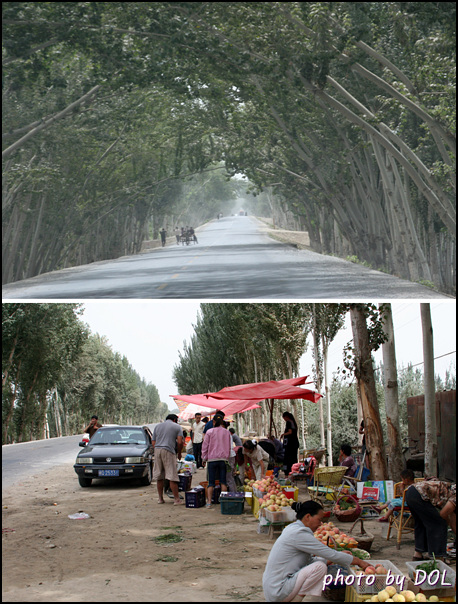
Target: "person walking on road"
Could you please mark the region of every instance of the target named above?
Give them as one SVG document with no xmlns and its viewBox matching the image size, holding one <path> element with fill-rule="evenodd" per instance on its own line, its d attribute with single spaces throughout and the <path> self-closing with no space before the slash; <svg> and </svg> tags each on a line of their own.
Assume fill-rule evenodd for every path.
<svg viewBox="0 0 458 604">
<path fill-rule="evenodd" d="M 177 458 L 181 459 L 183 444 L 183 430 L 178 424 L 178 416 L 174 414 L 169 414 L 164 422 L 155 426 L 153 433 L 152 443 L 155 451 L 154 462 L 153 480 L 157 480 L 158 504 L 164 504 L 164 479 L 169 480 L 171 489 L 174 497 L 174 505 L 178 505 L 182 504 L 179 495 L 179 479 L 177 469 Z"/>
<path fill-rule="evenodd" d="M 160 232 L 162 247 L 164 247 L 166 243 L 166 240 L 167 232 L 164 227 L 160 230 Z"/>
</svg>

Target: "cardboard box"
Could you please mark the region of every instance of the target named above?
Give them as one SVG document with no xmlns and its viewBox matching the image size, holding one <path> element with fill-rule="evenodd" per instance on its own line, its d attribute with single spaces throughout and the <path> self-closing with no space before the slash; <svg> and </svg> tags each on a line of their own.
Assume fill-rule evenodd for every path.
<svg viewBox="0 0 458 604">
<path fill-rule="evenodd" d="M 379 502 L 384 503 L 394 498 L 394 481 L 367 481 L 365 482 L 357 482 L 357 496 L 360 500 L 363 496 L 363 489 L 366 487 L 375 488 L 379 488 Z"/>
</svg>

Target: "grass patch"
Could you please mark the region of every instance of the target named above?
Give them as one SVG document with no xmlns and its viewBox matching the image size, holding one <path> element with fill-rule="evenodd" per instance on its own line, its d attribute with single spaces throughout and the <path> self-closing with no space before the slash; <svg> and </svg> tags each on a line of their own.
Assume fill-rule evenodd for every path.
<svg viewBox="0 0 458 604">
<path fill-rule="evenodd" d="M 177 543 L 183 541 L 183 537 L 175 533 L 166 533 L 168 534 L 161 535 L 153 539 L 154 542 L 159 545 L 167 545 Z"/>
</svg>

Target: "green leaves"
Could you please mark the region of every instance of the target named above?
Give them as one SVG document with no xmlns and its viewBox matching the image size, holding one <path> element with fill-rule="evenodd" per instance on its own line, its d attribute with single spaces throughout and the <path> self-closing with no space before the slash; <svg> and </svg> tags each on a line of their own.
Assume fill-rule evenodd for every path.
<svg viewBox="0 0 458 604">
<path fill-rule="evenodd" d="M 71 263 L 136 251 L 128 233 L 146 231 L 144 222 L 128 213 L 141 196 L 166 178 L 180 178 L 223 161 L 230 173 L 245 173 L 259 190 L 276 182 L 283 192 L 275 201 L 317 225 L 312 242 L 317 251 L 340 253 L 342 249 L 375 267 L 387 267 L 406 277 L 431 278 L 434 250 L 441 242 L 430 240 L 429 221 L 437 222 L 454 236 L 454 190 L 455 76 L 454 3 L 412 3 L 360 2 L 153 3 L 77 3 L 3 2 L 5 119 L 11 134 L 5 144 L 19 140 L 19 131 L 69 105 L 93 87 L 102 84 L 104 93 L 20 146 L 13 160 L 25 167 L 32 157 L 37 164 L 62 165 L 63 183 L 47 182 L 48 195 L 67 234 L 67 246 L 50 254 L 43 240 L 42 258 L 53 258 L 38 270 L 60 267 L 64 257 Z M 125 125 L 125 134 L 87 187 L 88 173 Z M 401 240 L 399 254 L 392 249 L 400 229 L 392 221 L 393 214 L 411 227 L 405 239 L 418 242 L 414 250 Z M 27 242 L 38 222 L 29 219 L 18 248 L 27 263 Z M 107 236 L 99 250 L 90 245 L 95 233 L 88 226 L 95 222 Z M 110 236 L 116 223 L 127 225 L 116 233 L 116 240 L 128 240 L 128 249 L 120 250 Z M 83 219 L 87 240 L 81 240 L 80 205 L 95 210 Z M 397 171 L 395 181 L 388 186 L 385 173 L 387 162 Z M 20 233 L 16 217 L 7 212 L 5 218 L 12 231 Z M 411 271 L 399 258 L 412 256 L 420 268 Z M 57 228 L 46 207 L 42 223 L 52 230 Z M 167 207 L 158 214 L 151 203 L 154 222 L 165 218 Z M 41 200 L 32 199 L 31 210 L 37 216 Z M 126 158 L 135 155 L 136 169 L 130 171 Z M 447 266 L 447 288 L 453 288 L 453 276 Z M 403 198 L 402 206 L 393 209 L 392 199 Z M 24 196 L 16 195 L 13 203 L 24 205 Z M 76 189 L 76 202 L 68 191 Z M 16 265 L 16 278 L 23 276 Z"/>
<path fill-rule="evenodd" d="M 44 437 L 45 426 L 49 427 L 51 436 L 62 435 L 62 425 L 66 435 L 80 433 L 93 413 L 98 414 L 104 423 L 145 423 L 160 418 L 164 411 L 157 389 L 154 385 L 144 382 L 132 368 L 125 357 L 112 351 L 103 338 L 89 334 L 87 327 L 80 319 L 81 304 L 23 304 L 7 303 L 2 306 L 2 371 L 4 378 L 2 405 L 3 443 Z"/>
</svg>

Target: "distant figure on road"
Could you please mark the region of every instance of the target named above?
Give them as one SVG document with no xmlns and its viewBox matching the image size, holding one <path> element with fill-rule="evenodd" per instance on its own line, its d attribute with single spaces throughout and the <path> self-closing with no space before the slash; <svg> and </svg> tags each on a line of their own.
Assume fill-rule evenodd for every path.
<svg viewBox="0 0 458 604">
<path fill-rule="evenodd" d="M 192 238 L 197 245 L 198 242 L 197 237 L 196 235 L 193 227 L 189 227 L 189 231 L 188 231 L 190 238 Z"/>
<path fill-rule="evenodd" d="M 181 231 L 179 227 L 177 225 L 174 230 L 174 231 L 176 238 L 177 245 L 179 245 L 181 237 Z"/>
<path fill-rule="evenodd" d="M 85 429 L 84 432 L 89 434 L 89 438 L 91 438 L 98 429 L 98 428 L 102 427 L 102 424 L 98 422 L 98 417 L 97 415 L 93 415 L 89 424 Z"/>
<path fill-rule="evenodd" d="M 160 230 L 161 241 L 162 243 L 162 247 L 164 247 L 166 243 L 166 239 L 167 233 L 164 227 Z"/>
</svg>

